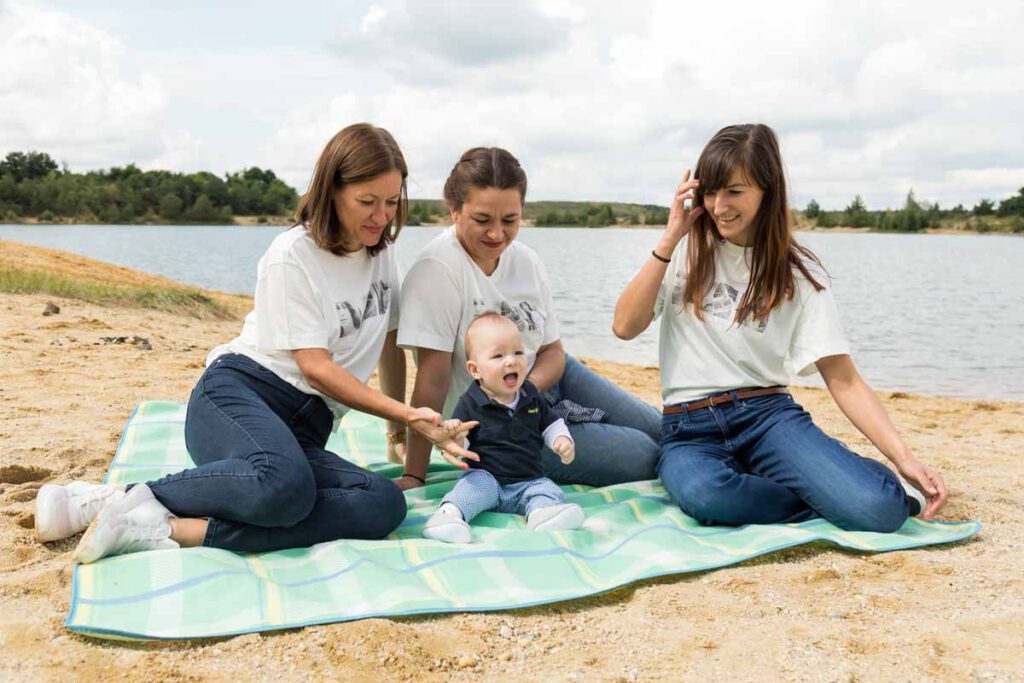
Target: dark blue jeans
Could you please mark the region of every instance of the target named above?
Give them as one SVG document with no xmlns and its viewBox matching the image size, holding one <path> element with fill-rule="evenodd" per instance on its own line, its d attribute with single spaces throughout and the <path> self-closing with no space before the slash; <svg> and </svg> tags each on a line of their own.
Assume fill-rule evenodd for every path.
<svg viewBox="0 0 1024 683">
<path fill-rule="evenodd" d="M 845 530 L 891 532 L 903 526 L 911 506 L 898 477 L 882 463 L 859 456 L 816 426 L 807 412 L 788 394 L 778 394 L 732 402 L 681 414 L 663 416 L 658 472 L 669 494 L 685 513 L 705 525 L 733 525 L 796 522 L 821 517 Z"/>
<path fill-rule="evenodd" d="M 384 537 L 400 525 L 407 511 L 403 493 L 391 480 L 361 468 L 324 449 L 332 427 L 333 416 L 321 398 L 304 394 L 247 357 L 232 354 L 219 357 L 204 373 L 191 394 L 185 427 L 186 446 L 197 467 L 147 483 L 158 500 L 177 516 L 210 519 L 203 545 L 239 551 L 268 551 L 309 545 L 342 538 L 375 539 Z"/>
<path fill-rule="evenodd" d="M 659 411 L 566 354 L 565 370 L 559 382 L 543 394 L 552 405 L 566 398 L 588 408 L 600 408 L 608 414 L 602 423 L 573 423 L 568 425 L 575 444 L 576 458 L 568 465 L 564 465 L 556 454 L 545 446 L 542 452 L 542 464 L 545 475 L 558 483 L 603 486 L 657 478 Z"/>
</svg>

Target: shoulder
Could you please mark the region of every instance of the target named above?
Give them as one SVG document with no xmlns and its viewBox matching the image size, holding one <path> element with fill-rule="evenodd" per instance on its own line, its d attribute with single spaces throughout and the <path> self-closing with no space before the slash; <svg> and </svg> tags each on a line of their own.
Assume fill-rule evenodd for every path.
<svg viewBox="0 0 1024 683">
<path fill-rule="evenodd" d="M 272 241 L 265 254 L 265 258 L 270 264 L 281 263 L 296 263 L 309 258 L 315 254 L 319 249 L 304 226 L 298 225 L 277 235 Z"/>
</svg>

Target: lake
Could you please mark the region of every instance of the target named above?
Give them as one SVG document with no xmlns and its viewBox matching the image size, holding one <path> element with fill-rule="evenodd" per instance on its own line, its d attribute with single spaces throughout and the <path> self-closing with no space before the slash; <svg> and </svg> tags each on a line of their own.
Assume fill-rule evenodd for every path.
<svg viewBox="0 0 1024 683">
<path fill-rule="evenodd" d="M 798 239 L 817 253 L 832 275 L 836 299 L 855 360 L 865 378 L 876 388 L 936 395 L 1024 400 L 1024 239 L 1006 236 L 910 235 L 802 232 Z M 548 267 L 566 349 L 575 355 L 645 365 L 657 364 L 657 324 L 631 343 L 615 339 L 610 330 L 615 299 L 657 242 L 659 230 L 624 229 L 525 228 L 517 238 L 535 249 Z M 281 227 L 198 226 L 0 225 L 0 238 L 59 249 L 161 275 L 199 287 L 239 293 L 253 292 L 256 262 Z M 400 261 L 408 267 L 421 247 L 441 228 L 406 227 L 397 244 Z"/>
</svg>

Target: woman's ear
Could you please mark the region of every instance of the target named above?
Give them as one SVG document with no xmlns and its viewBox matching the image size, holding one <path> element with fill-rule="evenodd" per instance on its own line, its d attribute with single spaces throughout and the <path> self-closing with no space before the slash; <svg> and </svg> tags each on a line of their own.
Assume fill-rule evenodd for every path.
<svg viewBox="0 0 1024 683">
<path fill-rule="evenodd" d="M 458 224 L 461 212 L 455 208 L 454 204 L 448 204 L 448 206 L 453 224 Z"/>
</svg>

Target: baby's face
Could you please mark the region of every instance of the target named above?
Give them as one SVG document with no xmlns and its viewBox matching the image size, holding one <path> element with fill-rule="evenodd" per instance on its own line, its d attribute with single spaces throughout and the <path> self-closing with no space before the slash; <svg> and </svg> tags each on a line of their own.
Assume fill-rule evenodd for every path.
<svg viewBox="0 0 1024 683">
<path fill-rule="evenodd" d="M 494 397 L 509 400 L 514 397 L 526 379 L 526 354 L 520 333 L 513 323 L 506 320 L 495 319 L 494 321 L 481 321 L 472 328 L 471 356 L 467 364 L 470 374 L 479 381 L 486 394 Z"/>
</svg>

